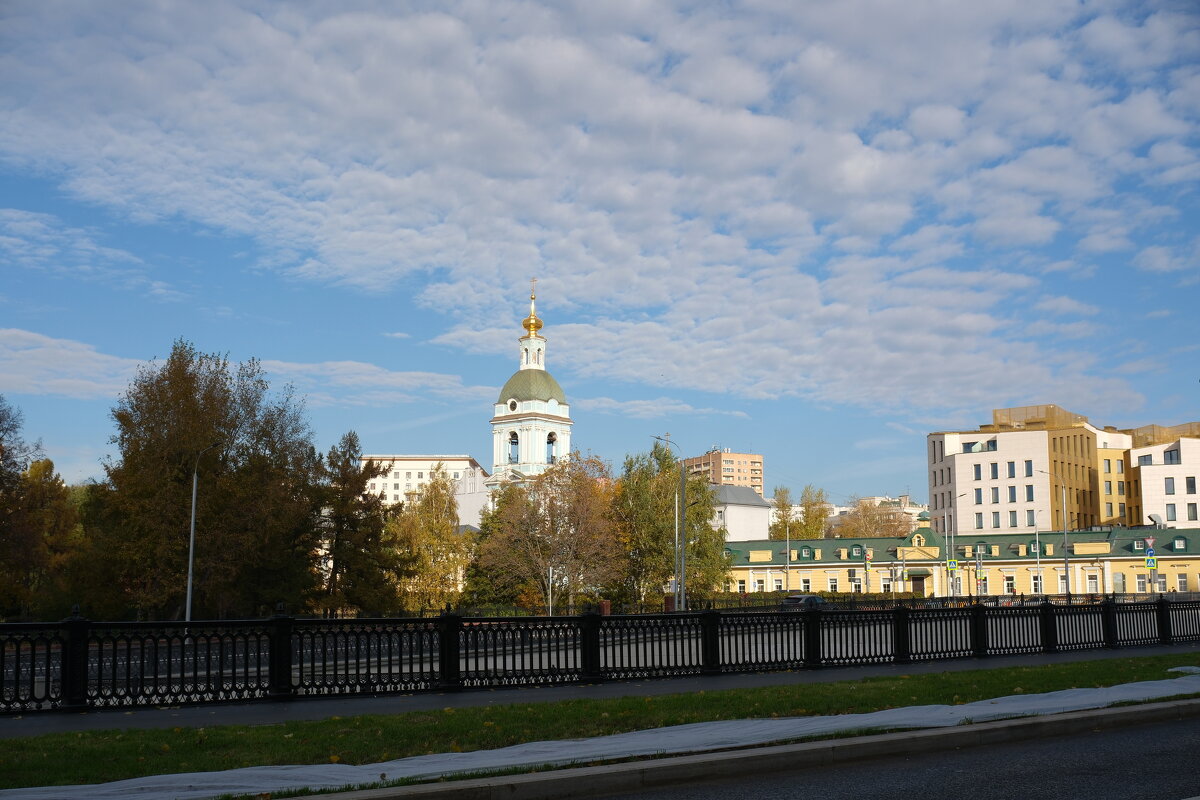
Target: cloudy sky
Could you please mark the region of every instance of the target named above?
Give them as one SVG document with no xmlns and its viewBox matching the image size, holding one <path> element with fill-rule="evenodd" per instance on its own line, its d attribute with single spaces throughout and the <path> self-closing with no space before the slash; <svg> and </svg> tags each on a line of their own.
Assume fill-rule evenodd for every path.
<svg viewBox="0 0 1200 800">
<path fill-rule="evenodd" d="M 576 444 L 615 462 L 667 431 L 692 455 L 716 445 L 765 453 L 767 486 L 824 485 L 838 501 L 852 494 L 927 494 L 923 439 L 928 430 L 977 427 L 995 407 L 1053 402 L 1107 425 L 1171 424 L 1200 418 L 1200 17 L 1193 2 L 754 0 L 742 3 L 592 2 L 70 2 L 5 0 L 0 22 L 0 389 L 70 481 L 98 475 L 113 427 L 108 413 L 138 364 L 164 356 L 181 336 L 205 351 L 263 360 L 273 381 L 304 393 L 319 448 L 354 428 L 370 452 L 471 453 L 490 468 L 490 402 L 516 365 L 518 328 L 536 275 L 550 367 L 572 402 Z"/>
</svg>

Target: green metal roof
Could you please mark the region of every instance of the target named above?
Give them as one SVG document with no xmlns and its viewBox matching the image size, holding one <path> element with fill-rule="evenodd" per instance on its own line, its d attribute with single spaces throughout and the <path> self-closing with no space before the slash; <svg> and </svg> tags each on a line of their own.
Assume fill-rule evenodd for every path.
<svg viewBox="0 0 1200 800">
<path fill-rule="evenodd" d="M 520 401 L 528 401 L 532 400 L 547 401 L 553 399 L 562 404 L 567 403 L 563 391 L 556 380 L 546 370 L 536 369 L 520 370 L 513 374 L 500 391 L 497 403 L 503 403 L 513 399 Z"/>
</svg>

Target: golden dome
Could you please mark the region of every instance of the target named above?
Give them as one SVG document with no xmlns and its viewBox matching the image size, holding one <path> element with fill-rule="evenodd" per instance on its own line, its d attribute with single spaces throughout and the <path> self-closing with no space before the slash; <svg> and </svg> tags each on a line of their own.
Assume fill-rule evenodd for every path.
<svg viewBox="0 0 1200 800">
<path fill-rule="evenodd" d="M 543 326 L 543 322 L 536 316 L 535 303 L 536 295 L 534 291 L 531 291 L 530 304 L 530 314 L 522 322 L 522 326 L 527 332 L 529 336 L 539 336 L 538 332 Z"/>
</svg>

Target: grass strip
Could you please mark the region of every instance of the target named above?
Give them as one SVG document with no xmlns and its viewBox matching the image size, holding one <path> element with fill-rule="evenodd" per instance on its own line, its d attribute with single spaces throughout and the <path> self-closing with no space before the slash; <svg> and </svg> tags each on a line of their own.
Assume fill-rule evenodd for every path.
<svg viewBox="0 0 1200 800">
<path fill-rule="evenodd" d="M 894 707 L 939 704 L 961 704 L 995 697 L 1168 678 L 1170 666 L 1200 665 L 1200 652 L 1168 655 L 841 681 L 837 682 L 611 699 L 581 699 L 552 703 L 524 703 L 290 722 L 274 725 L 73 732 L 7 740 L 0 745 L 0 788 L 98 783 L 148 775 L 220 770 L 259 765 L 334 763 L 367 764 L 416 755 L 497 748 L 525 742 L 599 736 L 636 730 L 715 720 L 865 713 Z"/>
</svg>

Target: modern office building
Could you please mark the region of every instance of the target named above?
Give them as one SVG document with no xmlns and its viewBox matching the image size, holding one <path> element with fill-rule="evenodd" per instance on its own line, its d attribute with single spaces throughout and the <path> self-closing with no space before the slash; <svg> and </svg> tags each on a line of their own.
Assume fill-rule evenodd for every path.
<svg viewBox="0 0 1200 800">
<path fill-rule="evenodd" d="M 417 494 L 429 482 L 438 466 L 456 483 L 456 494 L 483 491 L 483 482 L 489 475 L 474 458 L 468 455 L 413 455 L 391 454 L 364 454 L 361 460 L 383 465 L 387 470 L 384 475 L 369 483 L 367 491 L 379 495 L 388 503 L 402 503 L 408 494 Z"/>
<path fill-rule="evenodd" d="M 691 475 L 705 475 L 710 483 L 718 485 L 746 486 L 752 488 L 760 497 L 764 497 L 763 458 L 762 454 L 744 453 L 735 453 L 731 449 L 715 447 L 703 455 L 684 459 L 684 463 Z"/>
<path fill-rule="evenodd" d="M 1025 533 L 1037 531 L 1086 529 L 1095 527 L 1187 523 L 1187 515 L 1196 511 L 1195 477 L 1200 476 L 1200 422 L 1169 427 L 1151 426 L 1128 430 L 1095 426 L 1085 417 L 1051 404 L 994 410 L 992 423 L 973 431 L 934 432 L 928 435 L 930 522 L 935 532 L 953 537 L 981 533 Z"/>
</svg>

